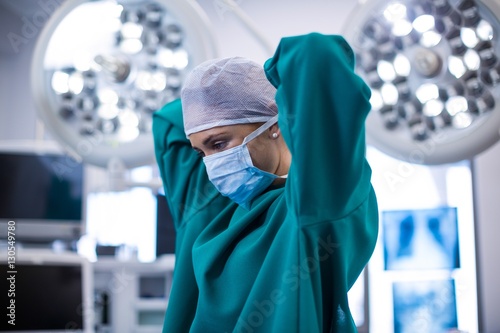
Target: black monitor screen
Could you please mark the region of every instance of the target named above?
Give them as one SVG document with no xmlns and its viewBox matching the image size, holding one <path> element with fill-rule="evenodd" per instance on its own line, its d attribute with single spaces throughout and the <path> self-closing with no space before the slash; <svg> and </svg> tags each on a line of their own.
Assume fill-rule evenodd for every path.
<svg viewBox="0 0 500 333">
<path fill-rule="evenodd" d="M 2 304 L 2 308 L 7 310 L 7 316 L 11 311 L 16 315 L 12 318 L 5 316 L 0 322 L 0 331 L 23 331 L 68 332 L 83 329 L 83 300 L 82 267 L 77 265 L 31 265 L 16 264 L 16 272 L 14 281 L 7 280 L 10 276 L 8 267 L 4 262 L 0 267 L 0 282 L 1 288 L 5 293 Z M 15 307 L 14 311 L 8 310 L 12 300 L 14 300 Z M 8 295 L 8 290 L 12 290 L 16 295 Z"/>
<path fill-rule="evenodd" d="M 10 219 L 14 220 L 27 219 L 37 221 L 51 220 L 56 221 L 61 220 L 81 223 L 82 217 L 82 181 L 83 169 L 82 165 L 72 160 L 67 155 L 47 154 L 42 155 L 25 153 L 0 153 L 0 219 Z"/>
<path fill-rule="evenodd" d="M 156 256 L 158 257 L 164 254 L 172 254 L 175 252 L 175 248 L 176 234 L 172 217 L 165 196 L 162 194 L 157 194 L 157 228 L 156 232 L 157 236 L 156 241 Z"/>
</svg>

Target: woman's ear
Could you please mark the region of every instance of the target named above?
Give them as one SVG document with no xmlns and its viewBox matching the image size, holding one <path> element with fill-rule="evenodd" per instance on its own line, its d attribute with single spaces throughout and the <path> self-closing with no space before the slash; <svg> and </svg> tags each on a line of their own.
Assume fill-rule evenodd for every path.
<svg viewBox="0 0 500 333">
<path fill-rule="evenodd" d="M 276 139 L 281 135 L 280 130 L 280 129 L 277 123 L 273 125 L 269 128 L 269 132 L 268 134 L 270 139 Z"/>
</svg>

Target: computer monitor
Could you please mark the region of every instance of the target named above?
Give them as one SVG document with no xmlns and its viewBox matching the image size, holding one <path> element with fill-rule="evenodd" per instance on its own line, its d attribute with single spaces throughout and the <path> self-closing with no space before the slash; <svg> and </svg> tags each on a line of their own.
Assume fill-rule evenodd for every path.
<svg viewBox="0 0 500 333">
<path fill-rule="evenodd" d="M 64 153 L 56 146 L 46 144 L 40 145 L 35 144 L 23 145 L 0 145 L 0 200 L 0 240 L 6 239 L 8 222 L 15 223 L 17 241 L 21 243 L 30 243 L 51 242 L 55 240 L 71 241 L 79 239 L 84 231 L 84 169 L 83 165 Z"/>
<path fill-rule="evenodd" d="M 4 294 L 2 307 L 6 312 L 6 316 L 0 322 L 0 332 L 9 332 L 53 333 L 62 332 L 87 333 L 93 332 L 93 320 L 94 316 L 93 297 L 92 269 L 89 261 L 73 252 L 55 253 L 48 250 L 16 249 L 15 262 L 11 267 L 12 261 L 7 261 L 7 253 L 0 250 L 0 284 Z"/>
<path fill-rule="evenodd" d="M 156 257 L 160 257 L 164 254 L 174 254 L 175 252 L 176 233 L 171 213 L 167 203 L 165 195 L 160 193 L 161 194 L 157 194 L 157 216 L 156 223 L 157 221 L 156 236 Z"/>
</svg>

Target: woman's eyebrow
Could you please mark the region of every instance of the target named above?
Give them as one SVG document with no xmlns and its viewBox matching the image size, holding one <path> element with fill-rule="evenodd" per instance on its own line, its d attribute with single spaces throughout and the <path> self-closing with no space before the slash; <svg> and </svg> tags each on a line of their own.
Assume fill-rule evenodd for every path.
<svg viewBox="0 0 500 333">
<path fill-rule="evenodd" d="M 204 146 L 208 146 L 208 144 L 212 141 L 213 141 L 219 137 L 219 136 L 223 136 L 227 134 L 226 132 L 219 132 L 221 133 L 212 134 L 207 137 L 202 143 Z"/>
</svg>

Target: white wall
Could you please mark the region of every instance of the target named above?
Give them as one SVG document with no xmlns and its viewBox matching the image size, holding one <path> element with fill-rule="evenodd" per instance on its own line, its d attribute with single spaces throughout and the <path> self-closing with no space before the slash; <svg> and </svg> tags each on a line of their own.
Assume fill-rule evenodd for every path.
<svg viewBox="0 0 500 333">
<path fill-rule="evenodd" d="M 480 297 L 479 301 L 480 307 L 480 311 L 483 321 L 483 333 L 500 333 L 500 317 L 498 313 L 500 306 L 500 260 L 499 256 L 500 246 L 499 238 L 500 232 L 500 144 L 497 144 L 485 152 L 476 157 L 473 166 L 473 175 L 475 192 L 476 222 L 476 239 L 478 259 L 478 278 Z"/>
<path fill-rule="evenodd" d="M 30 60 L 35 38 L 29 39 L 26 45 L 20 45 L 20 53 L 13 52 L 6 37 L 10 31 L 20 34 L 23 14 L 27 18 L 41 8 L 39 4 L 62 0 L 16 0 L 17 16 L 4 5 L 10 0 L 0 0 L 0 140 L 25 139 L 33 139 L 35 135 L 36 114 L 30 93 L 29 80 L 29 72 Z M 480 301 L 482 312 L 482 333 L 500 333 L 500 318 L 497 314 L 500 304 L 500 265 L 498 257 L 500 245 L 496 238 L 500 233 L 499 213 L 500 183 L 500 145 L 498 144 L 475 159 L 474 164 L 477 228 L 478 259 L 479 265 Z M 238 4 L 253 19 L 272 45 L 276 46 L 281 36 L 300 34 L 315 31 L 325 33 L 340 33 L 343 25 L 354 7 L 355 1 L 327 0 L 238 0 Z M 271 54 L 260 45 L 237 20 L 234 14 L 224 9 L 219 0 L 198 0 L 210 18 L 215 30 L 221 56 L 245 56 L 259 62 L 266 60 Z"/>
<path fill-rule="evenodd" d="M 34 45 L 34 38 L 26 44 L 19 48 L 19 52 L 14 51 L 7 37 L 10 32 L 15 32 L 20 31 L 21 27 L 20 20 L 14 20 L 15 14 L 1 7 L 0 8 L 0 45 L 4 45 L 0 49 L 0 140 L 9 139 L 33 139 L 35 134 L 35 113 L 34 104 L 31 97 L 29 76 L 31 56 L 32 49 Z"/>
</svg>

